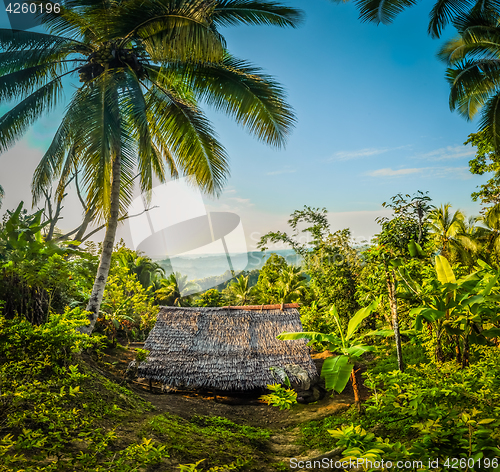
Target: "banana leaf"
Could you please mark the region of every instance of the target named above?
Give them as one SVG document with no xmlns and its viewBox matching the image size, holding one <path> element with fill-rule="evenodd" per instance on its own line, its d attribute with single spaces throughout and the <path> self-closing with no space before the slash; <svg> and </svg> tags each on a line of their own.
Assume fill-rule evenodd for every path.
<svg viewBox="0 0 500 472">
<path fill-rule="evenodd" d="M 334 390 L 339 393 L 342 393 L 349 380 L 352 371 L 355 363 L 350 362 L 348 356 L 342 355 L 339 356 L 327 358 L 324 362 L 321 373 L 321 376 L 325 378 L 325 386 L 327 390 Z"/>
<path fill-rule="evenodd" d="M 456 284 L 456 279 L 452 269 L 448 261 L 445 257 L 439 255 L 435 257 L 436 267 L 435 265 L 437 276 L 439 281 L 443 284 L 449 283 Z"/>
</svg>

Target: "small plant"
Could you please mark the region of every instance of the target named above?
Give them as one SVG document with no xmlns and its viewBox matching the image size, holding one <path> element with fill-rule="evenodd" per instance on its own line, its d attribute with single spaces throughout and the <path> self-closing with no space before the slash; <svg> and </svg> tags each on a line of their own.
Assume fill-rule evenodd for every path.
<svg viewBox="0 0 500 472">
<path fill-rule="evenodd" d="M 180 464 L 178 467 L 178 469 L 182 472 L 200 472 L 200 471 L 197 467 L 200 463 L 204 461 L 206 459 L 201 459 L 195 463 L 189 464 L 183 464 L 185 465 Z"/>
<path fill-rule="evenodd" d="M 148 355 L 150 351 L 143 349 L 137 348 L 136 351 L 136 357 L 135 359 L 137 363 L 138 363 L 142 362 L 146 360 Z"/>
<path fill-rule="evenodd" d="M 291 406 L 297 403 L 297 393 L 291 389 L 286 388 L 279 384 L 271 384 L 266 387 L 273 393 L 265 395 L 263 395 L 258 399 L 265 401 L 269 405 L 276 406 L 280 408 L 280 410 L 289 409 L 291 408 Z"/>
</svg>

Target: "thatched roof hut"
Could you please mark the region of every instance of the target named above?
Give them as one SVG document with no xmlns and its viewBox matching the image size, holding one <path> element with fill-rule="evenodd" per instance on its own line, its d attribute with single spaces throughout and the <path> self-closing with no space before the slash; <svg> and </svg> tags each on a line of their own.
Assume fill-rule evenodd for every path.
<svg viewBox="0 0 500 472">
<path fill-rule="evenodd" d="M 262 388 L 278 381 L 269 367 L 285 368 L 292 382 L 297 380 L 293 374 L 287 370 L 287 365 L 297 365 L 307 372 L 311 379 L 317 376 L 317 370 L 310 356 L 310 350 L 305 340 L 279 341 L 275 337 L 283 331 L 301 331 L 302 327 L 296 303 L 282 306 L 276 305 L 233 307 L 198 307 L 194 308 L 174 307 L 162 307 L 155 326 L 146 341 L 144 348 L 150 351 L 147 359 L 138 366 L 138 376 L 144 378 L 160 382 L 166 386 L 176 388 L 202 388 L 229 391 L 240 391 Z"/>
</svg>

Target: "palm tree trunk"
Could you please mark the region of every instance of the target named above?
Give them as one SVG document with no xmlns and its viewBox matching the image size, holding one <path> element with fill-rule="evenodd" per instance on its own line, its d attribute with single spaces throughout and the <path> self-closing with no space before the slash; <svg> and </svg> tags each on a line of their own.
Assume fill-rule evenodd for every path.
<svg viewBox="0 0 500 472">
<path fill-rule="evenodd" d="M 392 325 L 395 337 L 397 355 L 398 365 L 399 370 L 402 372 L 404 371 L 404 365 L 402 353 L 401 341 L 397 308 L 396 290 L 395 281 L 395 275 L 394 271 L 390 272 L 387 266 L 387 263 L 385 263 L 386 278 L 386 282 L 388 290 L 390 307 L 391 311 L 391 317 Z"/>
<path fill-rule="evenodd" d="M 88 334 L 92 333 L 97 320 L 111 263 L 111 258 L 113 250 L 118 222 L 119 210 L 119 204 L 121 177 L 121 151 L 119 148 L 114 151 L 114 157 L 112 169 L 112 178 L 110 202 L 110 214 L 108 219 L 107 226 L 98 268 L 92 291 L 86 310 L 90 312 L 89 317 L 90 325 L 79 328 L 81 332 Z"/>
</svg>

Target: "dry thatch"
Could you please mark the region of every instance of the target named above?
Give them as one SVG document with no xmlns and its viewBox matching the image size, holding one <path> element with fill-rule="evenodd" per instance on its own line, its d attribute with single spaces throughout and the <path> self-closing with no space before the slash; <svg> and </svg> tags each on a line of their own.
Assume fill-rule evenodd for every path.
<svg viewBox="0 0 500 472">
<path fill-rule="evenodd" d="M 302 327 L 296 303 L 282 306 L 275 305 L 244 307 L 198 307 L 194 308 L 162 307 L 155 326 L 146 341 L 144 348 L 150 351 L 147 360 L 141 363 L 138 369 L 138 376 L 160 382 L 165 386 L 172 387 L 202 388 L 229 391 L 239 391 L 264 388 L 269 384 L 278 382 L 269 367 L 286 368 L 287 364 L 298 365 L 307 372 L 311 379 L 318 375 L 305 340 L 279 341 L 275 337 L 283 331 L 301 331 Z M 294 375 L 290 374 L 290 381 L 295 381 Z"/>
</svg>

